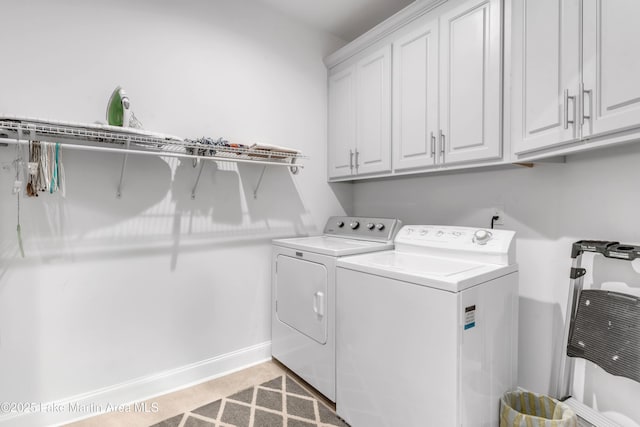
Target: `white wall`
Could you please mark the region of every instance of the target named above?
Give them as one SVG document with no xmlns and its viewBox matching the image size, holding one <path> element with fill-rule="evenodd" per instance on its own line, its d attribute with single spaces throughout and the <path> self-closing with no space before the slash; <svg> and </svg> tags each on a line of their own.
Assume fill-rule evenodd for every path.
<svg viewBox="0 0 640 427">
<path fill-rule="evenodd" d="M 190 162 L 130 156 L 121 201 L 115 198 L 122 156 L 65 150 L 63 155 L 67 181 L 67 198 L 46 194 L 22 201 L 21 218 L 26 258 L 19 258 L 16 240 L 16 197 L 12 196 L 14 147 L 0 148 L 0 387 L 0 401 L 48 401 L 65 398 L 215 358 L 258 345 L 258 354 L 268 355 L 270 335 L 270 238 L 321 231 L 327 217 L 351 210 L 351 186 L 326 184 L 326 70 L 321 59 L 342 44 L 340 40 L 305 28 L 250 0 L 128 1 L 13 1 L 3 6 L 0 112 L 83 122 L 103 120 L 107 100 L 114 87 L 121 84 L 130 96 L 134 111 L 147 129 L 194 138 L 205 135 L 297 147 L 309 157 L 301 174 L 292 177 L 285 168 L 267 168 L 257 200 L 252 196 L 261 168 L 223 163 L 207 165 L 194 202 L 189 196 L 197 171 Z"/>
<path fill-rule="evenodd" d="M 566 164 L 538 163 L 531 169 L 522 167 L 499 170 L 482 170 L 358 183 L 354 187 L 354 209 L 356 215 L 400 217 L 407 224 L 438 224 L 489 227 L 493 205 L 504 205 L 506 212 L 504 228 L 517 231 L 517 258 L 520 268 L 519 382 L 522 387 L 544 393 L 555 391 L 557 371 L 552 359 L 558 355 L 557 340 L 562 330 L 568 293 L 571 243 L 580 239 L 616 240 L 627 243 L 640 243 L 640 228 L 638 224 L 640 200 L 637 172 L 640 161 L 640 143 L 575 155 L 568 158 Z M 640 385 L 631 386 L 629 380 L 623 380 L 626 389 L 640 393 Z M 640 420 L 637 404 L 627 406 L 635 415 L 634 419 Z M 637 275 L 633 287 L 640 287 Z"/>
</svg>

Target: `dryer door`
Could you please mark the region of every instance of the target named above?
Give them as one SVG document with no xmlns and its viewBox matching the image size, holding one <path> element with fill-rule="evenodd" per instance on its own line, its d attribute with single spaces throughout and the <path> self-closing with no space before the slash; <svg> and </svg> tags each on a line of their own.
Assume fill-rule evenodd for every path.
<svg viewBox="0 0 640 427">
<path fill-rule="evenodd" d="M 327 296 L 328 280 L 326 265 L 282 255 L 277 255 L 276 284 L 276 313 L 279 320 L 321 344 L 325 344 L 327 340 Z"/>
</svg>

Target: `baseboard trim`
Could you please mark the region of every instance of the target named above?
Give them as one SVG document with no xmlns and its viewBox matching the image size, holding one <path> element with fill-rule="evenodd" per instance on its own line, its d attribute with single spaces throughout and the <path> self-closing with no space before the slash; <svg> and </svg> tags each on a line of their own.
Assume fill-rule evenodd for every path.
<svg viewBox="0 0 640 427">
<path fill-rule="evenodd" d="M 38 404 L 33 412 L 13 413 L 0 415 L 0 427 L 22 427 L 59 425 L 87 418 L 107 412 L 116 405 L 130 405 L 150 399 L 239 371 L 271 359 L 271 342 L 269 341 L 191 364 L 84 393 L 59 400 Z"/>
</svg>

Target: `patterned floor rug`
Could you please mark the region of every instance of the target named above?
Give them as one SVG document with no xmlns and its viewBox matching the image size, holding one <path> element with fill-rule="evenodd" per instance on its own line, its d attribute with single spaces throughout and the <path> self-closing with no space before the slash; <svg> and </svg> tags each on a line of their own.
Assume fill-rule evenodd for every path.
<svg viewBox="0 0 640 427">
<path fill-rule="evenodd" d="M 317 400 L 292 378 L 288 376 L 281 376 L 256 386 L 248 388 L 225 398 L 220 399 L 186 413 L 167 419 L 151 427 L 305 427 L 348 427 L 348 425 L 339 419 L 333 411 L 323 403 Z"/>
</svg>

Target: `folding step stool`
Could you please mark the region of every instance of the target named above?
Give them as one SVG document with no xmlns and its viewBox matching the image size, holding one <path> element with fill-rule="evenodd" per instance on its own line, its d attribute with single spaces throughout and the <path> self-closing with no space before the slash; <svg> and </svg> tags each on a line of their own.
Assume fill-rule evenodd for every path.
<svg viewBox="0 0 640 427">
<path fill-rule="evenodd" d="M 606 257 L 630 262 L 640 257 L 640 246 L 628 245 L 607 241 L 588 241 L 584 240 L 573 243 L 571 256 L 573 260 L 570 276 L 570 286 L 560 365 L 560 381 L 557 397 L 571 407 L 581 419 L 580 425 L 593 425 L 597 427 L 620 427 L 615 423 L 573 397 L 573 379 L 575 358 L 582 358 L 592 362 L 611 375 L 626 377 L 640 383 L 640 298 L 623 293 L 605 290 L 583 289 L 583 280 L 587 270 L 581 267 L 583 252 L 592 252 Z"/>
</svg>

